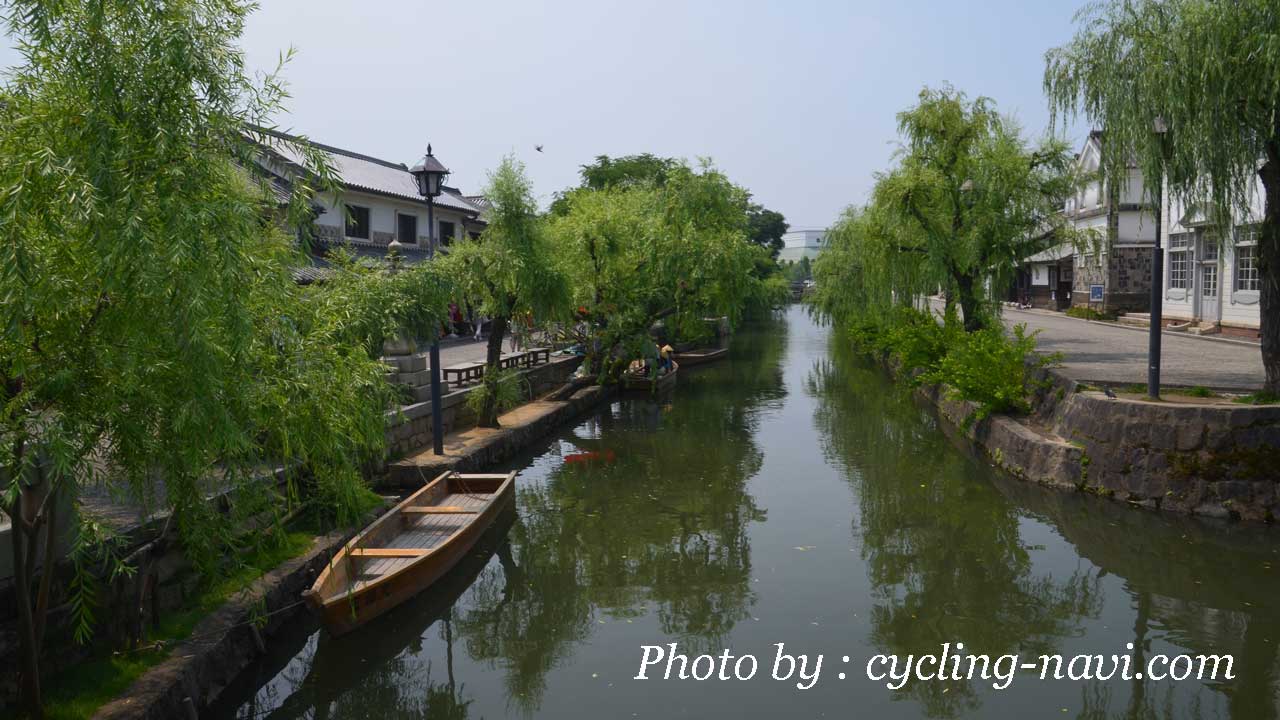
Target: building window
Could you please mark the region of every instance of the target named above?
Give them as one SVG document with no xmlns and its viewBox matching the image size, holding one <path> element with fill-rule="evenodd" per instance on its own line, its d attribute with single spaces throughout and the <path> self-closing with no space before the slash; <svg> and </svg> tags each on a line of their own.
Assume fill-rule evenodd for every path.
<svg viewBox="0 0 1280 720">
<path fill-rule="evenodd" d="M 1236 291 L 1245 291 L 1256 292 L 1260 291 L 1260 278 L 1258 264 L 1258 250 L 1257 243 L 1260 236 L 1260 229 L 1257 225 L 1238 228 L 1237 245 L 1235 249 L 1235 280 L 1234 287 Z"/>
<path fill-rule="evenodd" d="M 1180 250 L 1171 251 L 1169 255 L 1169 286 L 1172 288 L 1187 289 L 1188 285 L 1188 276 L 1189 264 L 1188 251 L 1184 249 Z"/>
<path fill-rule="evenodd" d="M 439 244 L 443 246 L 449 245 L 455 239 L 455 225 L 453 222 L 439 221 Z"/>
<path fill-rule="evenodd" d="M 350 238 L 369 240 L 370 236 L 370 211 L 368 207 L 349 205 L 346 205 L 347 218 L 345 229 L 345 235 Z"/>
<path fill-rule="evenodd" d="M 416 215 L 406 214 L 397 214 L 397 238 L 401 244 L 416 244 L 418 236 L 418 219 Z"/>
<path fill-rule="evenodd" d="M 1204 234 L 1202 241 L 1202 260 L 1207 261 L 1216 261 L 1219 256 L 1219 244 L 1217 236 L 1212 234 Z"/>
</svg>

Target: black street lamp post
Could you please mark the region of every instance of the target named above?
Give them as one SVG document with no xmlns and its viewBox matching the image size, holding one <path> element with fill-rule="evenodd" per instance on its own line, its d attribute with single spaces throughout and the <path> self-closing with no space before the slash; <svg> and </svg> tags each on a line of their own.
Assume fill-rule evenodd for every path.
<svg viewBox="0 0 1280 720">
<path fill-rule="evenodd" d="M 430 143 L 426 155 L 421 162 L 413 167 L 410 171 L 417 183 L 419 193 L 426 198 L 428 207 L 428 236 L 429 254 L 433 259 L 436 247 L 435 228 L 433 209 L 435 197 L 441 195 L 443 182 L 450 172 L 433 155 Z M 439 327 L 434 332 L 430 349 L 430 377 L 431 385 L 433 452 L 437 455 L 444 455 L 441 398 L 441 378 L 439 337 Z"/>
<path fill-rule="evenodd" d="M 1150 301 L 1150 314 L 1148 365 L 1148 396 L 1153 399 L 1159 399 L 1160 387 L 1162 340 L 1162 312 L 1164 261 L 1164 252 L 1162 246 L 1162 237 L 1164 194 L 1164 176 L 1162 167 L 1161 177 L 1157 178 L 1155 214 L 1156 218 L 1155 237 L 1152 259 L 1152 277 Z M 1153 129 L 1158 138 L 1162 151 L 1162 160 L 1167 126 L 1163 117 L 1156 117 L 1153 123 Z"/>
</svg>

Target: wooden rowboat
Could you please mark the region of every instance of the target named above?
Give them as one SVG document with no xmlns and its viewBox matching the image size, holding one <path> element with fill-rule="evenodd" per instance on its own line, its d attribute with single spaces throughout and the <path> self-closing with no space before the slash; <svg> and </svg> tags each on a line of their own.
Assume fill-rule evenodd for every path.
<svg viewBox="0 0 1280 720">
<path fill-rule="evenodd" d="M 682 366 L 695 366 L 715 361 L 723 358 L 727 356 L 729 351 L 727 347 L 713 348 L 699 349 L 675 353 L 674 357 Z"/>
<path fill-rule="evenodd" d="M 669 389 L 675 385 L 679 364 L 673 361 L 671 370 L 663 375 L 654 378 L 643 372 L 628 371 L 622 375 L 623 389 L 627 391 L 654 392 L 660 392 Z"/>
<path fill-rule="evenodd" d="M 352 539 L 334 557 L 304 596 L 333 635 L 340 635 L 368 622 L 430 586 L 463 558 L 512 497 L 516 474 L 464 475 L 446 472 L 407 498 Z"/>
</svg>

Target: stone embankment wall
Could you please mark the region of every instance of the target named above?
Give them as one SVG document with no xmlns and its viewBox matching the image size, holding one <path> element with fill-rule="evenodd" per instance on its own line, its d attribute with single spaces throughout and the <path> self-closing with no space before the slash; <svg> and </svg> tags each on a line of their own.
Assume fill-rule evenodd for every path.
<svg viewBox="0 0 1280 720">
<path fill-rule="evenodd" d="M 1083 389 L 1075 382 L 1053 371 L 1037 370 L 1043 388 L 1038 390 L 1030 417 L 992 416 L 980 422 L 969 423 L 975 404 L 951 399 L 937 386 L 921 388 L 917 394 L 935 406 L 943 418 L 975 444 L 994 464 L 1018 478 L 1048 486 L 1090 492 L 1147 508 L 1212 517 L 1274 522 L 1280 513 L 1280 406 L 1262 406 L 1152 402 L 1107 398 L 1103 393 Z"/>
<path fill-rule="evenodd" d="M 388 413 L 387 446 L 391 457 L 399 457 L 421 448 L 430 446 L 432 439 L 432 411 L 429 393 L 429 373 L 426 369 L 426 354 L 416 354 L 386 359 L 395 364 L 396 371 L 388 375 L 389 381 L 406 387 L 415 402 Z M 568 382 L 581 362 L 579 357 L 553 356 L 551 361 L 522 372 L 526 393 L 530 399 L 538 397 Z M 476 414 L 467 406 L 466 399 L 473 388 L 451 389 L 442 389 L 442 424 L 445 434 L 475 426 Z"/>
<path fill-rule="evenodd" d="M 95 596 L 93 636 L 88 644 L 74 642 L 71 583 L 74 572 L 70 560 L 62 557 L 54 568 L 41 669 L 47 677 L 76 664 L 92 653 L 129 647 L 132 643 L 144 643 L 148 632 L 175 611 L 184 609 L 200 591 L 200 578 L 178 542 L 176 530 L 168 526 L 169 513 L 139 518 L 135 507 L 86 508 L 96 520 L 111 528 L 123 540 L 118 552 L 136 572 L 109 581 L 99 577 Z M 17 668 L 19 655 L 17 598 L 12 578 L 0 584 L 0 666 Z M 17 697 L 16 673 L 0 675 L 0 711 Z M 259 478 L 264 490 L 284 494 L 287 480 L 283 468 Z M 210 501 L 220 513 L 231 513 L 234 500 L 230 492 L 216 495 Z"/>
</svg>

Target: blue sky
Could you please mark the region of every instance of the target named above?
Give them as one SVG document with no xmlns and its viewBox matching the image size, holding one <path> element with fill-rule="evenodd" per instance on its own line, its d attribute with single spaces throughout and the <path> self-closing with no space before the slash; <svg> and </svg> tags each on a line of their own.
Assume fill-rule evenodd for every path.
<svg viewBox="0 0 1280 720">
<path fill-rule="evenodd" d="M 599 154 L 651 153 L 695 159 L 706 156 L 798 228 L 824 227 L 847 205 L 864 201 L 876 171 L 888 165 L 896 137 L 895 113 L 911 105 L 922 86 L 948 82 L 970 94 L 991 96 L 1033 136 L 1044 132 L 1049 118 L 1041 87 L 1044 51 L 1069 39 L 1080 0 L 915 0 L 842 2 L 792 1 L 735 3 L 591 0 L 535 2 L 368 0 L 264 0 L 242 40 L 251 67 L 272 68 L 280 51 L 291 46 L 299 53 L 285 71 L 293 93 L 289 112 L 279 123 L 319 141 L 410 164 L 432 143 L 437 156 L 455 171 L 451 181 L 469 192 L 480 190 L 487 172 L 508 152 L 523 160 L 541 198 L 577 182 L 577 168 Z M 8 66 L 18 59 L 7 45 L 0 47 L 0 64 Z M 1077 125 L 1069 137 L 1078 141 L 1085 127 Z"/>
</svg>

